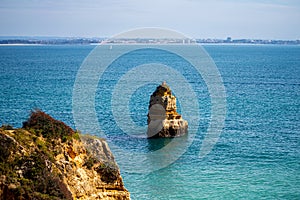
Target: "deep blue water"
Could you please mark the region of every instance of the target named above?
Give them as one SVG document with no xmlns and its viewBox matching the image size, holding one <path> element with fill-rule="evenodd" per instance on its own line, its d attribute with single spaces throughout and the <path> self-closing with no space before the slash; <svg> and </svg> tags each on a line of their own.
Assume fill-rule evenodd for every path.
<svg viewBox="0 0 300 200">
<path fill-rule="evenodd" d="M 129 166 L 139 168 L 143 167 L 133 163 L 128 163 L 128 155 L 115 152 L 117 162 L 119 163 L 126 188 L 131 192 L 132 199 L 300 199 L 300 46 L 242 45 L 231 46 L 211 45 L 204 47 L 216 64 L 223 79 L 227 97 L 227 110 L 225 126 L 219 139 L 211 152 L 205 158 L 199 159 L 199 151 L 209 122 L 211 105 L 208 91 L 201 77 L 196 76 L 193 70 L 172 55 L 153 50 L 139 51 L 121 58 L 110 66 L 99 82 L 95 98 L 95 110 L 100 124 L 110 145 L 117 145 L 128 152 L 139 152 L 150 153 L 165 146 L 172 140 L 164 139 L 151 141 L 141 138 L 132 138 L 123 133 L 113 119 L 113 115 L 108 108 L 116 80 L 120 79 L 131 66 L 148 62 L 152 59 L 177 68 L 188 80 L 192 84 L 200 105 L 201 120 L 195 137 L 183 155 L 178 158 L 175 162 L 162 169 L 148 173 L 133 173 L 124 169 Z M 16 127 L 21 127 L 32 109 L 39 108 L 56 118 L 75 128 L 72 111 L 72 93 L 77 73 L 82 63 L 94 47 L 90 46 L 0 46 L 0 124 L 11 124 Z M 149 96 L 155 88 L 155 84 L 148 84 L 139 89 L 132 95 L 130 103 L 130 113 L 133 121 L 140 126 L 145 126 Z M 167 155 L 163 154 L 152 162 L 162 162 Z M 184 140 L 189 141 L 191 137 L 187 136 Z M 94 126 L 86 121 L 86 126 Z"/>
</svg>

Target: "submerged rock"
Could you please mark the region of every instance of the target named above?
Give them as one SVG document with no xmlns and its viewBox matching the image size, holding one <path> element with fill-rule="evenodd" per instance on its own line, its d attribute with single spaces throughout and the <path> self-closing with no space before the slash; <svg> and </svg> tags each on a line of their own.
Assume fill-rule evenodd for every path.
<svg viewBox="0 0 300 200">
<path fill-rule="evenodd" d="M 63 123 L 52 118 L 48 115 L 40 111 L 33 112 L 31 116 L 22 129 L 14 129 L 3 126 L 0 130 L 0 199 L 104 199 L 108 200 L 123 199 L 130 199 L 130 194 L 125 188 L 121 177 L 119 169 L 109 148 L 105 140 L 94 136 L 82 135 L 81 136 Z"/>
<path fill-rule="evenodd" d="M 149 107 L 148 118 L 147 122 L 148 124 L 148 128 L 147 132 L 148 138 L 159 137 L 176 137 L 184 135 L 188 132 L 188 122 L 182 118 L 182 116 L 175 110 L 177 109 L 176 104 L 176 97 L 172 93 L 170 87 L 164 82 L 158 86 L 150 98 Z"/>
</svg>

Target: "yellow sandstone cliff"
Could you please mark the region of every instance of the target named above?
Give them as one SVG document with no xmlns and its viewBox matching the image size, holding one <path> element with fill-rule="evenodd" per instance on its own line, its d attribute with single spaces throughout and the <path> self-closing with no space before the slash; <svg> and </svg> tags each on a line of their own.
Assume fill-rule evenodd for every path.
<svg viewBox="0 0 300 200">
<path fill-rule="evenodd" d="M 116 200 L 130 199 L 130 194 L 125 188 L 121 177 L 119 169 L 109 148 L 105 140 L 91 136 L 81 135 L 81 136 L 63 123 L 53 119 L 48 115 L 40 111 L 35 111 L 31 116 L 22 129 L 14 129 L 9 126 L 3 126 L 0 129 L 0 199 L 93 199 Z"/>
</svg>

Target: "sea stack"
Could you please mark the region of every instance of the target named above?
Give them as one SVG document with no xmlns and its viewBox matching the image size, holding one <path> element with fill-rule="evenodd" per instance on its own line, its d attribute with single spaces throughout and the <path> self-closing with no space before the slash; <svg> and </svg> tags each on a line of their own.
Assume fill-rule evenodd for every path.
<svg viewBox="0 0 300 200">
<path fill-rule="evenodd" d="M 148 121 L 147 119 L 148 127 L 147 134 L 148 138 L 171 137 L 177 137 L 185 135 L 188 131 L 188 122 L 182 118 L 182 116 L 175 110 L 177 109 L 176 104 L 176 97 L 172 93 L 171 88 L 164 82 L 160 85 L 159 85 L 153 93 L 150 98 L 148 115 Z"/>
</svg>

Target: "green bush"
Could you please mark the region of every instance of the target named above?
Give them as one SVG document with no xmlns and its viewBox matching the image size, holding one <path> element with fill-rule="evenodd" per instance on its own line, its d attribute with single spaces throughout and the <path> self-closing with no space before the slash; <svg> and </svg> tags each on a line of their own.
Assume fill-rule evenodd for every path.
<svg viewBox="0 0 300 200">
<path fill-rule="evenodd" d="M 8 124 L 4 124 L 0 127 L 4 130 L 14 130 L 13 126 Z"/>
<path fill-rule="evenodd" d="M 111 183 L 115 182 L 118 178 L 119 177 L 119 173 L 118 168 L 114 165 L 116 164 L 105 163 L 101 163 L 95 170 L 100 174 L 101 178 L 101 180 L 107 183 Z"/>
<path fill-rule="evenodd" d="M 41 134 L 44 136 L 43 137 L 52 139 L 61 138 L 64 142 L 71 138 L 75 135 L 75 131 L 64 123 L 60 121 L 56 120 L 46 113 L 39 110 L 35 110 L 37 111 L 32 111 L 31 115 L 27 121 L 23 122 L 23 128 L 24 128 L 36 134 L 37 135 Z"/>
<path fill-rule="evenodd" d="M 97 160 L 93 157 L 92 156 L 88 158 L 84 164 L 84 167 L 85 165 L 88 169 L 92 169 L 92 167 L 93 167 L 96 162 L 97 164 Z"/>
</svg>

